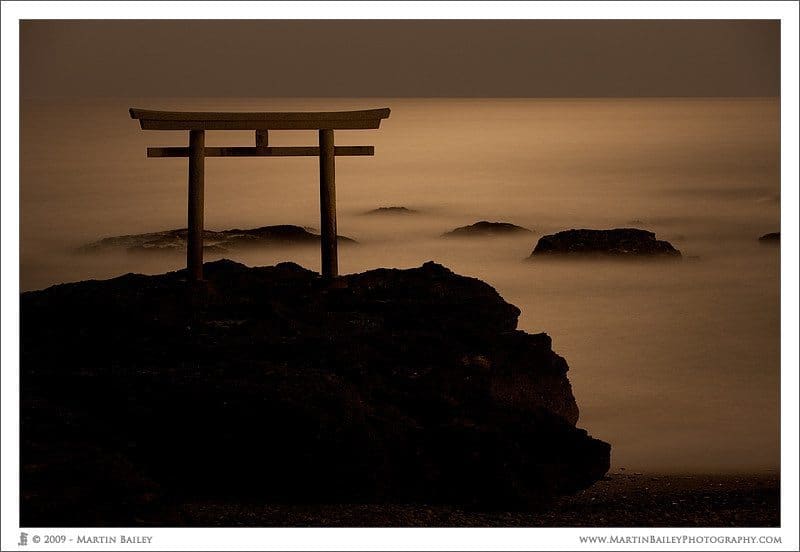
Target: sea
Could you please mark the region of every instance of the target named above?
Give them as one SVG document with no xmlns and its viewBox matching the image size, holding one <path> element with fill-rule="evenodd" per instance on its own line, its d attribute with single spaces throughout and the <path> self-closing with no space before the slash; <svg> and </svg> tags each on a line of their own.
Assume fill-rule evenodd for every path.
<svg viewBox="0 0 800 552">
<path fill-rule="evenodd" d="M 521 310 L 519 329 L 550 334 L 555 351 L 566 359 L 580 414 L 579 426 L 612 445 L 612 470 L 655 473 L 759 473 L 779 470 L 780 296 L 780 247 L 759 242 L 759 235 L 780 230 L 779 100 L 775 98 L 555 99 L 229 98 L 68 98 L 21 101 L 20 282 L 22 292 L 65 282 L 109 278 L 131 272 L 153 274 L 182 268 L 185 257 L 132 255 L 124 252 L 78 253 L 79 246 L 105 237 L 186 227 L 187 160 L 179 158 L 146 158 L 146 146 L 187 146 L 186 131 L 142 131 L 128 113 L 130 107 L 172 110 L 295 111 L 392 108 L 379 130 L 336 131 L 336 145 L 375 145 L 375 157 L 337 157 L 336 182 L 339 234 L 358 240 L 357 246 L 339 247 L 340 272 L 351 273 L 379 267 L 409 268 L 433 259 L 458 273 L 482 279 Z M 288 224 L 319 228 L 319 170 L 317 158 L 208 158 L 205 163 L 205 227 L 214 230 Z M 684 254 L 681 262 L 528 260 L 539 237 L 566 229 L 640 227 L 671 243 Z M 295 247 L 232 252 L 224 256 L 252 266 L 291 261 L 316 271 L 321 267 L 318 247 Z M 458 240 L 441 238 L 444 232 L 482 220 L 514 223 L 532 230 L 531 234 Z M 208 131 L 206 146 L 254 145 L 252 132 Z M 272 131 L 270 145 L 317 145 L 315 131 Z M 416 212 L 397 216 L 366 215 L 367 210 L 400 205 Z"/>
</svg>

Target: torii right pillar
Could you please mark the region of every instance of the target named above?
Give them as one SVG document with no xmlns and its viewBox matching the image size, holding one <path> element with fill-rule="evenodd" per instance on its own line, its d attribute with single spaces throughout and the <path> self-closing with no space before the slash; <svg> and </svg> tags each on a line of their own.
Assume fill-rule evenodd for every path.
<svg viewBox="0 0 800 552">
<path fill-rule="evenodd" d="M 320 186 L 321 256 L 321 270 L 323 278 L 330 280 L 338 277 L 337 225 L 336 216 L 335 171 L 335 156 L 334 131 L 330 129 L 320 129 L 319 134 Z"/>
</svg>

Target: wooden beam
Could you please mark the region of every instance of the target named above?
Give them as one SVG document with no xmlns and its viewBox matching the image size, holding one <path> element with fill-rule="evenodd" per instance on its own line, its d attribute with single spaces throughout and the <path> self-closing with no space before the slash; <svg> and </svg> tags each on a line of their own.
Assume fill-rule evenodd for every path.
<svg viewBox="0 0 800 552">
<path fill-rule="evenodd" d="M 335 158 L 334 133 L 332 129 L 319 130 L 320 174 L 320 210 L 321 222 L 320 226 L 321 260 L 322 277 L 329 280 L 336 278 L 338 274 L 337 234 L 335 184 Z"/>
<path fill-rule="evenodd" d="M 342 130 L 365 129 L 378 129 L 380 125 L 380 119 L 370 119 L 350 121 L 344 120 L 318 121 L 266 121 L 262 120 L 240 121 L 205 121 L 201 120 L 185 121 L 166 121 L 142 119 L 139 124 L 143 130 L 276 130 L 317 130 L 324 128 Z"/>
<path fill-rule="evenodd" d="M 320 148 L 315 146 L 303 147 L 257 147 L 245 146 L 241 147 L 204 147 L 204 157 L 277 157 L 320 156 Z M 189 157 L 189 147 L 148 147 L 147 152 L 147 157 L 155 158 L 162 157 Z M 333 155 L 340 156 L 374 156 L 374 146 L 335 146 Z"/>
<path fill-rule="evenodd" d="M 173 120 L 180 121 L 205 120 L 203 121 L 259 120 L 313 121 L 349 120 L 378 119 L 390 117 L 390 108 L 384 108 L 364 110 L 321 112 L 225 112 L 221 111 L 203 112 L 165 111 L 130 108 L 129 113 L 133 119 Z"/>
<path fill-rule="evenodd" d="M 190 280 L 198 281 L 203 279 L 203 237 L 204 215 L 204 130 L 192 130 L 189 134 L 188 208 L 187 233 L 187 266 L 188 276 Z"/>
<path fill-rule="evenodd" d="M 279 129 L 372 129 L 379 128 L 381 120 L 389 117 L 390 112 L 389 108 L 355 111 L 329 112 L 194 112 L 156 111 L 130 108 L 131 117 L 140 121 L 141 128 L 147 130 L 256 130 Z"/>
</svg>

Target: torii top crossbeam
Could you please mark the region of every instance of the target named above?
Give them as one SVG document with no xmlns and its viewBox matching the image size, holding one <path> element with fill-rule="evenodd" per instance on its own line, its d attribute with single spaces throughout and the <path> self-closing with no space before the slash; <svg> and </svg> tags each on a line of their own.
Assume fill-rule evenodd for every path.
<svg viewBox="0 0 800 552">
<path fill-rule="evenodd" d="M 131 118 L 140 120 L 142 130 L 254 130 L 258 129 L 273 130 L 311 130 L 328 129 L 335 130 L 358 129 L 379 129 L 381 120 L 389 117 L 390 112 L 389 108 L 354 111 L 324 112 L 191 112 L 155 111 L 130 108 Z"/>
<path fill-rule="evenodd" d="M 327 112 L 194 112 L 156 111 L 130 108 L 130 118 L 139 119 L 142 130 L 189 130 L 189 147 L 156 147 L 147 149 L 147 157 L 189 157 L 187 263 L 189 279 L 202 280 L 204 197 L 204 157 L 257 157 L 318 156 L 320 165 L 321 256 L 323 277 L 330 279 L 338 276 L 337 237 L 335 197 L 335 156 L 374 155 L 373 146 L 334 146 L 334 130 L 378 129 L 382 119 L 389 118 L 389 108 L 355 111 Z M 268 130 L 319 130 L 319 146 L 297 147 L 269 147 L 268 142 Z M 205 130 L 255 130 L 255 147 L 205 147 Z"/>
</svg>

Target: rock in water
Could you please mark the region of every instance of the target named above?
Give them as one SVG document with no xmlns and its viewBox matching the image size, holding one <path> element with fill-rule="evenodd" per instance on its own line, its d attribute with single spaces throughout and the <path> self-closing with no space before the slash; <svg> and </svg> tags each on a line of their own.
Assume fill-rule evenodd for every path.
<svg viewBox="0 0 800 552">
<path fill-rule="evenodd" d="M 381 207 L 374 209 L 368 211 L 363 214 L 367 215 L 401 215 L 414 214 L 418 211 L 401 206 L 390 206 L 388 207 Z"/>
<path fill-rule="evenodd" d="M 519 310 L 482 281 L 457 275 L 434 262 L 409 270 L 381 269 L 342 277 L 336 286 L 326 285 L 318 274 L 291 263 L 254 269 L 226 260 L 205 264 L 203 284 L 188 285 L 183 271 L 151 276 L 130 274 L 109 280 L 65 284 L 21 295 L 21 392 L 22 524 L 46 526 L 149 523 L 177 524 L 157 506 L 195 499 L 267 503 L 458 503 L 512 507 L 585 488 L 603 476 L 609 468 L 610 446 L 575 427 L 578 415 L 564 359 L 553 352 L 547 334 L 531 335 L 516 329 Z"/>
<path fill-rule="evenodd" d="M 682 253 L 666 241 L 656 240 L 654 232 L 630 228 L 605 230 L 573 229 L 541 237 L 532 252 L 531 257 L 554 255 L 576 255 L 638 256 L 659 257 L 680 257 Z"/>
<path fill-rule="evenodd" d="M 320 236 L 308 228 L 292 225 L 274 225 L 250 229 L 235 229 L 219 231 L 204 230 L 203 234 L 204 248 L 207 252 L 223 253 L 229 250 L 246 247 L 274 246 L 313 245 L 319 244 Z M 95 252 L 111 249 L 121 249 L 131 252 L 184 252 L 186 248 L 187 228 L 141 234 L 110 237 L 82 246 L 80 252 Z M 353 239 L 343 236 L 338 236 L 339 244 L 356 243 Z"/>
<path fill-rule="evenodd" d="M 780 239 L 780 232 L 775 232 L 773 233 L 768 233 L 763 235 L 759 237 L 759 241 L 763 243 L 779 243 Z"/>
<path fill-rule="evenodd" d="M 470 225 L 456 228 L 442 235 L 445 237 L 487 237 L 501 235 L 531 233 L 529 229 L 512 224 L 503 222 L 498 222 L 480 221 Z"/>
</svg>

